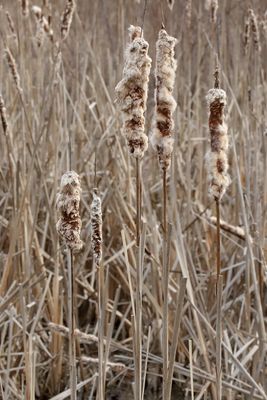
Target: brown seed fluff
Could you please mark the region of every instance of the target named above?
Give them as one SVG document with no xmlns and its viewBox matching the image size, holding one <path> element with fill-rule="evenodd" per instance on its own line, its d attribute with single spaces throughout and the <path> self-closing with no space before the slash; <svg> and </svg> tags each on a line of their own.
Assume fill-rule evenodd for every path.
<svg viewBox="0 0 267 400">
<path fill-rule="evenodd" d="M 130 40 L 126 50 L 125 61 L 123 72 L 123 78 L 116 87 L 117 99 L 123 115 L 124 129 L 130 154 L 137 158 L 142 158 L 148 146 L 148 139 L 144 132 L 145 130 L 145 116 L 147 98 L 149 77 L 151 66 L 151 59 L 148 55 L 148 50 L 149 46 L 142 36 L 142 31 L 140 27 L 130 26 L 129 28 Z"/>
<path fill-rule="evenodd" d="M 92 236 L 92 243 L 94 259 L 97 266 L 99 266 L 101 261 L 102 255 L 102 209 L 101 200 L 98 194 L 97 188 L 93 189 L 93 200 L 91 206 L 91 214 Z"/>
<path fill-rule="evenodd" d="M 215 200 L 220 200 L 225 192 L 230 182 L 230 179 L 228 173 L 228 163 L 227 154 L 229 142 L 227 132 L 227 126 L 225 122 L 224 111 L 226 103 L 226 94 L 224 90 L 218 88 L 214 88 L 209 90 L 206 98 L 209 109 L 209 126 L 211 141 L 211 150 L 208 157 L 209 187 L 209 193 L 213 196 Z"/>
<path fill-rule="evenodd" d="M 169 36 L 165 30 L 161 29 L 159 33 L 158 40 L 156 44 L 156 62 L 155 77 L 156 81 L 155 94 L 155 109 L 152 128 L 152 133 L 150 137 L 150 140 L 153 147 L 158 154 L 159 162 L 162 170 L 167 170 L 170 165 L 173 148 L 174 139 L 173 138 L 174 123 L 172 115 L 176 107 L 176 102 L 173 96 L 173 92 L 175 80 L 175 75 L 177 67 L 177 62 L 174 56 L 174 49 L 177 42 L 176 38 Z"/>
<path fill-rule="evenodd" d="M 60 191 L 57 196 L 56 203 L 57 208 L 60 213 L 60 218 L 56 226 L 58 233 L 63 240 L 66 246 L 71 250 L 75 252 L 79 251 L 82 247 L 83 244 L 80 238 L 81 226 L 81 221 L 79 212 L 80 196 L 81 191 L 80 180 L 79 176 L 76 172 L 72 171 L 68 171 L 63 175 L 61 180 Z"/>
</svg>

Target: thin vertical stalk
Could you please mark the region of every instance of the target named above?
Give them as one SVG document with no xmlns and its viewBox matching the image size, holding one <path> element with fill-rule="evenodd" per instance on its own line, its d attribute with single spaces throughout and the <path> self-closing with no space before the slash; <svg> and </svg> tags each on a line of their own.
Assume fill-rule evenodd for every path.
<svg viewBox="0 0 267 400">
<path fill-rule="evenodd" d="M 171 236 L 171 226 L 169 223 L 168 230 L 166 227 L 167 233 L 163 237 L 163 320 L 162 339 L 163 361 L 163 399 L 167 400 L 168 369 L 169 363 L 169 321 L 168 298 L 169 273 L 170 254 Z"/>
<path fill-rule="evenodd" d="M 215 200 L 216 204 L 216 233 L 217 239 L 216 237 L 217 249 L 216 253 L 217 277 L 217 281 L 218 283 L 219 276 L 221 273 L 221 252 L 220 233 L 220 203 L 219 199 L 217 199 Z"/>
<path fill-rule="evenodd" d="M 165 238 L 167 234 L 167 173 L 165 168 L 163 171 L 162 189 L 163 191 L 163 202 L 162 221 L 164 234 Z"/>
<path fill-rule="evenodd" d="M 216 386 L 217 400 L 221 400 L 222 396 L 222 362 L 221 358 L 222 348 L 222 296 L 223 282 L 223 278 L 221 274 L 217 277 L 217 288 L 216 299 L 217 303 L 216 310 L 217 308 L 216 327 Z"/>
<path fill-rule="evenodd" d="M 216 240 L 217 244 L 216 255 L 216 268 L 217 272 L 216 285 L 216 315 L 217 313 L 216 322 L 216 390 L 217 400 L 221 400 L 222 396 L 222 359 L 221 361 L 222 344 L 222 298 L 223 278 L 221 274 L 221 249 L 220 226 L 220 200 L 216 198 L 216 236 L 217 236 Z"/>
<path fill-rule="evenodd" d="M 163 169 L 162 182 L 162 216 L 163 238 L 163 319 L 162 340 L 163 362 L 163 399 L 167 398 L 166 397 L 166 389 L 168 369 L 168 269 L 167 248 L 168 244 L 167 243 L 167 188 L 166 169 Z"/>
<path fill-rule="evenodd" d="M 76 400 L 76 388 L 77 384 L 76 377 L 76 355 L 75 334 L 74 330 L 75 328 L 75 324 L 74 301 L 74 294 L 73 296 L 74 281 L 73 255 L 72 251 L 69 247 L 67 253 L 68 277 L 68 301 L 69 323 L 69 348 L 70 370 L 70 384 L 71 400 Z"/>
<path fill-rule="evenodd" d="M 136 158 L 136 245 L 139 246 L 140 239 L 141 219 L 141 163 L 139 158 Z"/>
<path fill-rule="evenodd" d="M 98 270 L 98 295 L 99 317 L 99 324 L 98 331 L 99 329 L 98 337 L 99 341 L 98 346 L 99 368 L 98 391 L 98 400 L 105 400 L 105 384 L 104 361 L 104 309 L 105 301 L 104 284 L 105 286 L 104 277 L 104 269 L 103 264 L 101 261 Z"/>
</svg>

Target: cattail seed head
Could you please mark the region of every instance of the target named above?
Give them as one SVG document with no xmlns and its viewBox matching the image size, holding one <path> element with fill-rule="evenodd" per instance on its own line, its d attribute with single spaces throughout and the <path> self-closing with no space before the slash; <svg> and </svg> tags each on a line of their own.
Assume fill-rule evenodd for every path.
<svg viewBox="0 0 267 400">
<path fill-rule="evenodd" d="M 116 87 L 117 99 L 118 103 L 120 104 L 123 116 L 124 129 L 130 154 L 137 158 L 142 158 L 148 146 L 148 139 L 144 132 L 145 130 L 145 116 L 148 88 L 149 77 L 152 59 L 147 55 L 149 46 L 142 36 L 142 31 L 140 27 L 129 26 L 130 42 L 126 49 L 125 62 L 123 73 L 123 78 Z"/>
<path fill-rule="evenodd" d="M 70 171 L 65 173 L 62 177 L 61 181 L 60 190 L 57 196 L 56 203 L 57 208 L 60 213 L 60 218 L 56 226 L 58 233 L 63 240 L 66 246 L 71 250 L 76 252 L 81 249 L 83 244 L 80 238 L 81 226 L 81 221 L 79 212 L 80 196 L 81 191 L 80 178 L 78 174 L 74 171 Z"/>
<path fill-rule="evenodd" d="M 98 194 L 98 190 L 94 188 L 93 193 L 93 200 L 91 206 L 91 214 L 92 236 L 92 243 L 94 259 L 97 266 L 99 266 L 101 261 L 102 255 L 102 209 L 101 200 Z"/>
<path fill-rule="evenodd" d="M 230 183 L 230 179 L 228 173 L 228 164 L 227 153 L 229 144 L 227 132 L 227 126 L 225 122 L 224 111 L 227 99 L 226 98 L 226 94 L 224 90 L 218 88 L 214 88 L 209 90 L 206 98 L 209 109 L 209 126 L 211 141 L 211 150 L 208 156 L 209 187 L 209 191 L 215 200 L 220 200 L 225 192 Z"/>
<path fill-rule="evenodd" d="M 75 8 L 75 1 L 73 0 L 67 0 L 66 6 L 64 11 L 61 17 L 61 36 L 62 40 L 65 40 L 67 37 L 69 33 L 70 28 L 72 21 Z"/>
<path fill-rule="evenodd" d="M 5 57 L 12 76 L 17 89 L 21 94 L 22 92 L 22 90 L 20 82 L 20 76 L 19 76 L 16 62 L 11 52 L 7 46 L 4 51 Z"/>
<path fill-rule="evenodd" d="M 173 148 L 174 139 L 173 138 L 174 123 L 172 115 L 176 107 L 176 102 L 173 96 L 173 92 L 175 81 L 175 75 L 177 67 L 177 62 L 174 56 L 174 49 L 177 42 L 177 39 L 168 35 L 165 30 L 161 28 L 156 46 L 156 64 L 155 77 L 156 81 L 155 88 L 155 109 L 152 128 L 152 133 L 150 138 L 153 148 L 157 151 L 160 165 L 163 170 L 167 170 L 170 165 Z"/>
</svg>

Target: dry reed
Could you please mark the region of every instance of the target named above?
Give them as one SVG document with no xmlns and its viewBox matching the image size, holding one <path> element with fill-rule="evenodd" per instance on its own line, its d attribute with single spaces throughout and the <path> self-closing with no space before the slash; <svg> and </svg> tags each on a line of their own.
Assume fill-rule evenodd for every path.
<svg viewBox="0 0 267 400">
<path fill-rule="evenodd" d="M 61 20 L 61 36 L 62 40 L 65 40 L 68 36 L 74 13 L 76 5 L 74 0 L 67 0 L 66 6 L 64 12 L 62 13 Z"/>
</svg>

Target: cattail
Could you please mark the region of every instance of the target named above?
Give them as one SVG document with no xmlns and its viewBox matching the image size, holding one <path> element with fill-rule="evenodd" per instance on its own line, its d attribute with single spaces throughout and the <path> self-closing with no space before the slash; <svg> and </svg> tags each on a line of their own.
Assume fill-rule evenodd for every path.
<svg viewBox="0 0 267 400">
<path fill-rule="evenodd" d="M 22 14 L 26 17 L 28 16 L 29 12 L 29 4 L 28 0 L 21 0 Z"/>
<path fill-rule="evenodd" d="M 161 28 L 156 46 L 156 65 L 155 76 L 156 80 L 155 95 L 155 110 L 153 124 L 152 128 L 151 143 L 153 147 L 158 153 L 159 161 L 162 170 L 167 170 L 170 165 L 173 148 L 174 139 L 173 138 L 174 123 L 172 115 L 176 107 L 176 103 L 173 96 L 173 92 L 175 80 L 175 75 L 177 66 L 177 62 L 174 56 L 174 49 L 177 42 L 176 38 L 169 36 L 165 30 Z"/>
<path fill-rule="evenodd" d="M 99 196 L 98 195 L 98 190 L 94 188 L 93 193 L 93 200 L 91 206 L 91 214 L 92 236 L 92 243 L 94 258 L 96 265 L 99 266 L 101 261 L 102 255 L 102 211 L 101 200 Z"/>
<path fill-rule="evenodd" d="M 227 126 L 225 122 L 224 111 L 227 99 L 225 91 L 219 88 L 218 81 L 216 80 L 215 88 L 209 90 L 206 98 L 209 109 L 209 127 L 211 139 L 211 150 L 208 158 L 209 186 L 209 191 L 216 201 L 221 199 L 227 188 L 230 183 L 230 179 L 228 173 L 228 162 L 227 153 L 229 144 L 227 132 Z"/>
<path fill-rule="evenodd" d="M 22 90 L 20 82 L 20 76 L 19 76 L 17 67 L 16 62 L 11 52 L 8 47 L 6 48 L 5 48 L 4 52 L 7 62 L 9 68 L 15 84 L 19 92 L 22 93 Z"/>
<path fill-rule="evenodd" d="M 67 3 L 64 11 L 61 17 L 61 36 L 62 40 L 65 40 L 67 37 L 69 33 L 70 28 L 72 21 L 73 16 L 75 8 L 75 1 L 73 0 L 67 0 Z"/>
<path fill-rule="evenodd" d="M 82 242 L 80 238 L 81 226 L 81 221 L 79 213 L 80 195 L 81 191 L 80 180 L 79 175 L 73 171 L 69 171 L 63 175 L 61 180 L 60 191 L 57 196 L 56 203 L 57 208 L 60 213 L 60 218 L 56 226 L 58 232 L 65 244 L 70 250 L 77 251 L 82 248 Z"/>
<path fill-rule="evenodd" d="M 260 47 L 260 37 L 258 23 L 257 18 L 252 8 L 251 7 L 248 11 L 249 16 L 250 20 L 251 29 L 253 40 L 255 47 L 256 51 L 260 52 L 261 48 Z"/>
<path fill-rule="evenodd" d="M 144 115 L 146 110 L 149 77 L 152 59 L 147 55 L 149 46 L 142 36 L 142 31 L 140 27 L 130 26 L 129 28 L 130 42 L 126 50 L 125 61 L 123 72 L 123 78 L 116 87 L 117 99 L 121 107 L 123 113 L 124 125 L 124 131 L 126 136 L 130 154 L 131 154 L 136 158 L 142 158 L 148 146 L 148 139 L 144 132 L 145 130 L 145 119 Z"/>
<path fill-rule="evenodd" d="M 42 45 L 44 37 L 45 33 L 52 42 L 53 40 L 53 31 L 50 26 L 49 22 L 45 17 L 42 12 L 42 9 L 38 6 L 34 6 L 33 5 L 32 10 L 36 18 L 37 24 L 37 30 L 36 39 L 38 47 Z"/>
</svg>

